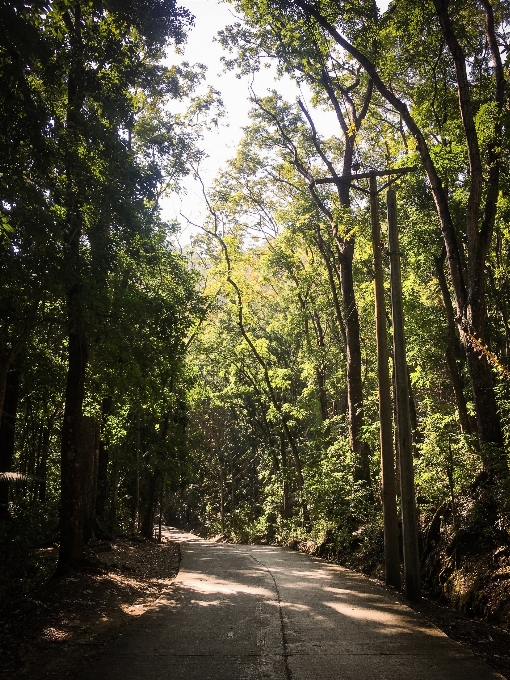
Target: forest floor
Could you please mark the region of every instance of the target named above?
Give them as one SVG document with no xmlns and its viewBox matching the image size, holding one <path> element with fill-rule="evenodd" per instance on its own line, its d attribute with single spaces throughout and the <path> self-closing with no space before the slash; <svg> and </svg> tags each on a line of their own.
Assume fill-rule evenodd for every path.
<svg viewBox="0 0 510 680">
<path fill-rule="evenodd" d="M 81 572 L 65 578 L 50 581 L 36 591 L 5 604 L 0 610 L 0 677 L 4 680 L 39 680 L 56 677 L 73 677 L 101 654 L 102 650 L 118 638 L 133 619 L 139 616 L 158 599 L 163 592 L 169 588 L 179 570 L 180 552 L 178 544 L 163 539 L 161 545 L 154 541 L 135 541 L 117 539 L 113 542 L 100 542 L 89 555 L 90 566 Z M 56 559 L 56 549 L 47 549 L 42 558 L 54 563 Z"/>
<path fill-rule="evenodd" d="M 178 572 L 180 555 L 179 545 L 165 540 L 161 545 L 150 541 L 140 542 L 117 539 L 114 543 L 101 543 L 96 546 L 90 567 L 78 574 L 59 580 L 51 581 L 39 590 L 14 601 L 0 611 L 0 678 L 7 680 L 41 680 L 54 677 L 73 677 L 101 654 L 102 650 L 121 635 L 127 625 L 155 602 L 170 586 Z M 510 680 L 510 633 L 499 627 L 454 611 L 423 598 L 414 608 L 454 640 L 466 646 L 504 676 Z M 55 556 L 49 548 L 45 559 L 54 560 Z"/>
</svg>

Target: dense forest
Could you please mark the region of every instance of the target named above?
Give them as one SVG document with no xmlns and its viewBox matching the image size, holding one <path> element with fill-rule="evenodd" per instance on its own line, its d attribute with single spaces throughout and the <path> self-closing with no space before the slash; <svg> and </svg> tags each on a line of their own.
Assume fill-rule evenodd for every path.
<svg viewBox="0 0 510 680">
<path fill-rule="evenodd" d="M 497 578 L 500 618 L 510 617 L 507 564 L 510 554 L 510 301 L 509 102 L 510 6 L 502 0 L 398 0 L 382 13 L 373 0 L 231 0 L 236 19 L 219 34 L 226 69 L 249 76 L 270 63 L 303 94 L 287 102 L 277 88 L 263 96 L 252 93 L 250 121 L 234 155 L 210 184 L 199 175 L 203 129 L 217 123 L 222 101 L 204 65 L 168 66 L 164 55 L 182 46 L 194 17 L 172 0 L 65 2 L 41 0 L 35 3 L 3 2 L 0 8 L 0 243 L 1 247 L 0 332 L 0 592 L 26 590 L 83 566 L 95 541 L 120 534 L 152 537 L 156 520 L 181 523 L 230 540 L 295 546 L 363 569 L 401 587 L 413 598 L 420 597 L 421 579 L 430 593 L 484 611 L 478 593 Z M 193 175 L 202 187 L 205 215 L 188 246 L 176 247 L 178 225 L 163 219 L 161 197 L 182 190 L 184 176 Z M 335 129 L 320 130 L 320 109 L 331 111 Z M 50 569 L 40 555 L 47 546 L 59 546 Z"/>
</svg>

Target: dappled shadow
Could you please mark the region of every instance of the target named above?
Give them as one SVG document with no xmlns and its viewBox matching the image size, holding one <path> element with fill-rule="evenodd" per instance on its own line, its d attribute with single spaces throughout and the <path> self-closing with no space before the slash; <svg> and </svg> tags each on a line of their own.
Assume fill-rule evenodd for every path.
<svg viewBox="0 0 510 680">
<path fill-rule="evenodd" d="M 406 654 L 412 646 L 412 654 L 428 653 L 431 647 L 437 646 L 439 654 L 451 653 L 457 656 L 461 649 L 452 644 L 443 633 L 406 606 L 393 600 L 386 591 L 363 576 L 336 565 L 328 564 L 319 559 L 274 546 L 253 546 L 213 543 L 193 537 L 183 552 L 192 554 L 204 564 L 204 571 L 180 574 L 179 587 L 186 591 L 191 591 L 202 597 L 194 597 L 193 604 L 222 607 L 235 605 L 238 598 L 250 598 L 263 601 L 275 610 L 281 607 L 289 632 L 289 644 L 291 649 L 309 640 L 320 640 L 322 647 L 338 647 L 339 640 L 348 640 L 351 647 L 369 647 L 379 654 L 385 653 L 389 643 L 395 654 L 400 646 Z M 239 568 L 238 559 L 243 557 L 251 559 L 251 563 Z M 261 578 L 266 584 L 260 585 Z M 206 549 L 207 556 L 201 554 Z"/>
<path fill-rule="evenodd" d="M 139 618 L 161 592 L 169 587 L 178 570 L 179 558 L 178 549 L 173 544 L 133 543 L 120 539 L 108 549 L 99 553 L 97 566 L 49 582 L 38 591 L 10 604 L 4 602 L 0 614 L 0 678 L 20 677 L 29 678 L 56 676 L 74 676 L 73 668 L 78 665 L 81 670 L 84 656 L 95 653 L 116 636 L 122 627 Z"/>
<path fill-rule="evenodd" d="M 374 677 L 401 680 L 486 680 L 496 677 L 415 612 L 395 601 L 380 587 L 362 576 L 312 557 L 272 546 L 236 545 L 212 542 L 182 532 L 168 531 L 167 536 L 181 543 L 181 569 L 174 586 L 142 617 L 112 649 L 100 670 L 84 675 L 84 680 L 106 677 L 110 680 L 125 680 L 136 664 L 137 677 L 170 677 L 174 680 L 196 680 L 204 678 L 219 680 L 283 679 L 291 674 L 300 680 L 335 680 L 339 677 L 360 680 Z"/>
<path fill-rule="evenodd" d="M 364 629 L 364 637 L 369 637 L 373 643 L 379 634 L 386 640 L 389 635 L 412 636 L 421 635 L 435 640 L 445 638 L 441 632 L 402 604 L 391 601 L 387 593 L 364 577 L 337 566 L 288 550 L 271 546 L 250 546 L 214 543 L 189 535 L 187 541 L 177 533 L 181 543 L 188 543 L 183 549 L 183 555 L 192 557 L 194 562 L 204 563 L 204 570 L 187 572 L 185 566 L 179 577 L 179 588 L 185 602 L 190 591 L 194 594 L 190 604 L 201 606 L 216 606 L 235 605 L 237 598 L 252 597 L 256 600 L 263 600 L 272 607 L 281 607 L 289 621 L 305 616 L 329 629 L 338 629 L 342 635 L 359 635 L 360 624 Z M 176 541 L 176 533 L 170 532 L 171 539 Z M 239 557 L 244 565 L 239 567 Z M 273 577 L 278 588 L 277 593 Z"/>
</svg>

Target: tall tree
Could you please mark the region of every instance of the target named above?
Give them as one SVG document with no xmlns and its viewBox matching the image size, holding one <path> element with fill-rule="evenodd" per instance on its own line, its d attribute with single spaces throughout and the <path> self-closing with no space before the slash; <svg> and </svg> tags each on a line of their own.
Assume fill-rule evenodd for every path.
<svg viewBox="0 0 510 680">
<path fill-rule="evenodd" d="M 155 209 L 161 188 L 184 173 L 183 156 L 190 143 L 175 121 L 164 121 L 163 108 L 169 98 L 181 95 L 177 71 L 159 65 L 168 41 L 181 42 L 192 17 L 172 0 L 151 0 L 142 7 L 137 3 L 41 3 L 35 8 L 15 3 L 3 6 L 2 49 L 5 57 L 2 78 L 11 86 L 14 113 L 19 110 L 28 121 L 25 131 L 5 109 L 7 135 L 1 138 L 7 149 L 18 141 L 14 151 L 1 156 L 10 170 L 2 198 L 2 224 L 15 235 L 6 252 L 11 280 L 15 271 L 28 282 L 20 287 L 26 292 L 28 311 L 22 311 L 19 299 L 14 313 L 4 303 L 3 330 L 0 346 L 0 397 L 3 401 L 5 374 L 45 307 L 40 300 L 45 288 L 40 269 L 61 287 L 66 303 L 68 365 L 62 438 L 61 463 L 62 496 L 61 535 L 58 574 L 78 565 L 83 549 L 82 464 L 83 409 L 91 332 L 104 305 L 109 266 L 120 241 L 153 229 Z M 144 150 L 135 148 L 136 126 L 143 128 Z M 27 186 L 20 180 L 26 166 L 31 168 Z M 31 230 L 36 237 L 33 257 L 29 249 Z"/>
<path fill-rule="evenodd" d="M 270 105 L 269 100 L 256 101 L 270 123 L 277 128 L 288 151 L 290 159 L 308 185 L 313 199 L 329 223 L 333 238 L 332 261 L 325 252 L 323 257 L 338 267 L 345 336 L 348 415 L 351 445 L 356 457 L 356 477 L 370 485 L 370 452 L 363 438 L 364 412 L 362 381 L 362 361 L 359 320 L 353 278 L 353 262 L 355 247 L 355 234 L 342 223 L 350 224 L 351 185 L 348 179 L 359 162 L 356 151 L 361 127 L 366 117 L 372 96 L 372 82 L 361 74 L 361 69 L 347 69 L 344 61 L 333 43 L 305 22 L 299 20 L 293 24 L 288 19 L 250 3 L 236 3 L 243 12 L 248 27 L 235 24 L 222 33 L 222 43 L 232 51 L 238 51 L 238 58 L 227 63 L 238 65 L 243 70 L 259 70 L 261 58 L 276 58 L 279 69 L 310 88 L 316 101 L 328 106 L 335 114 L 338 124 L 339 140 L 334 149 L 328 148 L 315 126 L 312 116 L 302 100 L 298 101 L 301 113 L 309 129 L 309 145 L 315 150 L 316 162 L 312 164 L 309 159 L 303 159 L 291 132 L 275 107 Z M 336 183 L 336 200 L 332 204 L 329 195 L 325 198 L 317 188 L 315 181 L 325 174 Z"/>
<path fill-rule="evenodd" d="M 317 3 L 306 0 L 297 0 L 293 3 L 275 2 L 272 7 L 295 21 L 296 17 L 313 22 L 364 68 L 382 97 L 391 105 L 415 141 L 416 149 L 429 181 L 446 250 L 457 313 L 456 320 L 466 353 L 475 403 L 479 439 L 487 474 L 507 475 L 508 469 L 490 359 L 482 349 L 486 340 L 486 298 L 485 265 L 494 229 L 499 189 L 500 162 L 503 140 L 502 117 L 506 100 L 505 80 L 497 27 L 507 19 L 504 6 L 484 0 L 472 4 L 465 13 L 458 6 L 438 0 L 426 5 L 412 1 L 395 5 L 379 23 L 365 7 L 354 13 L 333 2 Z M 444 156 L 454 143 L 459 145 L 458 165 L 452 183 L 444 169 Z M 376 32 L 377 38 L 368 49 L 364 37 L 368 31 Z M 425 87 L 434 95 L 427 98 L 426 107 L 420 106 Z M 439 70 L 448 87 L 439 89 Z M 438 100 L 443 107 L 443 116 L 438 115 Z"/>
</svg>

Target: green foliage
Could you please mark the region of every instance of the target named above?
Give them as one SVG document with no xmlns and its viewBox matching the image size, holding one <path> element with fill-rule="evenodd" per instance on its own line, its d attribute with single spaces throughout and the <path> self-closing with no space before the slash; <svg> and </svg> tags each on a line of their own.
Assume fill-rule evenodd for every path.
<svg viewBox="0 0 510 680">
<path fill-rule="evenodd" d="M 220 174 L 210 198 L 216 224 L 236 239 L 228 242 L 230 273 L 240 291 L 241 303 L 229 290 L 220 252 L 212 240 L 202 239 L 201 267 L 207 261 L 208 286 L 222 291 L 189 358 L 202 382 L 201 397 L 192 407 L 192 414 L 222 407 L 224 428 L 217 421 L 215 438 L 200 439 L 198 422 L 190 455 L 204 465 L 209 456 L 212 476 L 221 468 L 222 452 L 232 446 L 231 422 L 236 422 L 243 441 L 257 438 L 256 498 L 248 499 L 243 489 L 236 489 L 234 502 L 210 481 L 201 488 L 206 501 L 199 517 L 216 531 L 247 540 L 291 541 L 308 539 L 318 547 L 323 542 L 342 550 L 365 549 L 363 534 L 380 542 L 381 510 L 378 504 L 380 466 L 371 245 L 368 206 L 360 191 L 348 210 L 340 204 L 333 186 L 315 185 L 315 203 L 307 189 L 312 177 L 326 176 L 317 145 L 336 168 L 345 149 L 343 136 L 313 138 L 302 107 L 285 102 L 276 90 L 263 98 L 255 98 L 251 121 L 233 159 Z M 474 436 L 460 429 L 459 400 L 464 403 L 469 421 L 474 415 L 464 350 L 447 325 L 452 293 L 446 299 L 436 272 L 443 244 L 439 217 L 428 185 L 419 171 L 399 179 L 397 189 L 405 322 L 415 444 L 415 475 L 419 504 L 424 513 L 469 490 L 483 466 Z M 463 258 L 468 256 L 464 222 L 469 200 L 468 148 L 458 102 L 456 75 L 433 5 L 409 1 L 379 16 L 373 6 L 320 3 L 320 13 L 371 60 L 385 83 L 407 103 L 446 190 L 448 203 Z M 325 90 L 325 73 L 330 73 L 332 87 L 354 106 L 360 105 L 356 88 L 366 75 L 299 3 L 275 2 L 233 2 L 245 23 L 225 28 L 219 38 L 229 53 L 225 64 L 241 73 L 256 72 L 267 59 L 303 86 L 305 82 L 316 105 L 332 106 Z M 365 423 L 362 437 L 371 447 L 372 491 L 353 482 L 353 457 L 348 436 L 343 393 L 346 385 L 344 348 L 318 238 L 333 252 L 336 246 L 317 200 L 324 202 L 339 238 L 356 239 L 353 273 L 362 340 Z M 346 132 L 355 136 L 355 157 L 365 169 L 418 165 L 417 145 L 400 118 L 375 92 L 360 130 L 346 112 Z M 456 32 L 469 60 L 475 126 L 484 161 L 499 121 L 481 16 L 476 8 L 451 9 Z M 498 357 L 507 357 L 506 298 L 497 288 L 506 287 L 508 266 L 506 202 L 501 196 L 497 219 L 498 243 L 491 257 L 492 290 L 488 296 L 490 337 Z M 236 323 L 237 307 L 241 306 L 247 334 L 264 363 L 278 402 L 270 400 L 261 368 Z M 304 486 L 298 490 L 296 463 L 282 433 L 282 418 L 286 419 L 302 465 Z M 500 407 L 507 434 L 507 393 L 503 377 L 498 383 Z M 455 393 L 447 351 L 454 354 L 458 383 Z M 237 473 L 224 467 L 220 476 L 225 489 Z M 381 194 L 381 216 L 386 208 Z M 389 261 L 384 257 L 386 279 Z"/>
<path fill-rule="evenodd" d="M 2 449 L 1 465 L 21 472 L 35 481 L 22 489 L 12 489 L 0 503 L 25 504 L 27 528 L 36 521 L 39 508 L 55 507 L 69 480 L 61 475 L 62 419 L 74 389 L 80 393 L 79 376 L 66 385 L 74 333 L 81 331 L 87 366 L 81 408 L 88 423 L 95 421 L 99 429 L 99 447 L 97 519 L 93 518 L 92 532 L 107 529 L 138 530 L 143 515 L 152 517 L 162 489 L 175 490 L 186 467 L 186 406 L 189 381 L 184 362 L 186 336 L 201 311 L 195 275 L 172 244 L 176 226 L 161 221 L 159 201 L 164 192 L 178 189 L 191 164 L 202 156 L 196 144 L 209 114 L 213 124 L 221 102 L 212 87 L 202 93 L 206 67 L 187 64 L 164 66 L 165 50 L 182 43 L 193 17 L 173 1 L 137 3 L 56 3 L 3 7 L 0 35 L 1 132 L 0 191 L 0 371 L 2 379 L 15 367 L 21 376 L 19 393 L 9 407 L 16 419 L 14 448 Z M 98 455 L 83 446 L 80 456 Z M 70 299 L 80 300 L 72 309 Z"/>
<path fill-rule="evenodd" d="M 379 427 L 371 232 L 365 169 L 419 166 L 418 136 L 375 90 L 365 71 L 305 9 L 315 8 L 372 61 L 379 76 L 405 104 L 429 152 L 446 203 L 438 210 L 438 190 L 418 170 L 399 178 L 396 184 L 417 497 L 422 518 L 462 497 L 468 526 L 481 524 L 487 503 L 472 490 L 506 453 L 488 443 L 479 448 L 474 431 L 473 367 L 468 366 L 459 287 L 446 266 L 457 256 L 467 281 L 486 272 L 466 304 L 477 300 L 484 347 L 479 360 L 490 358 L 506 445 L 510 437 L 509 377 L 510 333 L 510 216 L 507 115 L 494 95 L 494 66 L 489 53 L 482 9 L 451 2 L 447 8 L 466 59 L 474 139 L 468 144 L 466 118 L 459 108 L 457 74 L 434 4 L 402 0 L 380 16 L 374 3 L 233 1 L 244 20 L 220 33 L 227 66 L 247 75 L 269 60 L 301 87 L 302 101 L 286 102 L 277 89 L 253 101 L 252 116 L 237 150 L 208 193 L 210 212 L 199 235 L 181 255 L 172 244 L 176 225 L 162 222 L 158 204 L 165 191 L 180 191 L 183 176 L 203 157 L 198 144 L 203 127 L 217 125 L 222 104 L 214 87 L 204 87 L 205 65 L 164 65 L 165 48 L 181 45 L 192 16 L 172 1 L 112 2 L 104 4 L 41 3 L 0 7 L 0 365 L 4 377 L 16 367 L 21 376 L 12 467 L 32 482 L 8 492 L 13 524 L 3 526 L 14 556 L 5 569 L 24 589 L 27 573 L 15 574 L 14 563 L 30 565 L 38 542 L 52 541 L 60 489 L 61 430 L 71 326 L 68 305 L 71 292 L 79 290 L 88 357 L 83 411 L 100 425 L 103 504 L 98 502 L 98 523 L 109 530 L 150 533 L 158 502 L 170 516 L 236 540 L 301 545 L 334 558 L 358 550 L 376 565 L 381 533 Z M 355 311 L 360 321 L 363 423 L 359 441 L 369 447 L 370 482 L 355 481 L 357 463 L 347 400 L 349 353 L 345 323 Z M 496 531 L 508 531 L 508 482 L 498 479 L 492 493 Z M 466 228 L 473 201 L 473 148 L 479 148 L 483 187 L 474 228 Z M 314 130 L 313 106 L 335 110 L 338 130 Z M 345 252 L 351 247 L 354 303 L 347 311 L 338 302 L 347 285 Z M 363 174 L 348 191 L 317 179 L 354 172 Z M 383 269 L 388 281 L 384 194 L 380 193 Z M 496 3 L 497 39 L 501 41 L 509 21 L 507 8 Z M 480 228 L 496 186 L 494 227 Z M 444 248 L 446 211 L 459 252 Z M 488 241 L 476 254 L 477 238 Z"/>
</svg>

